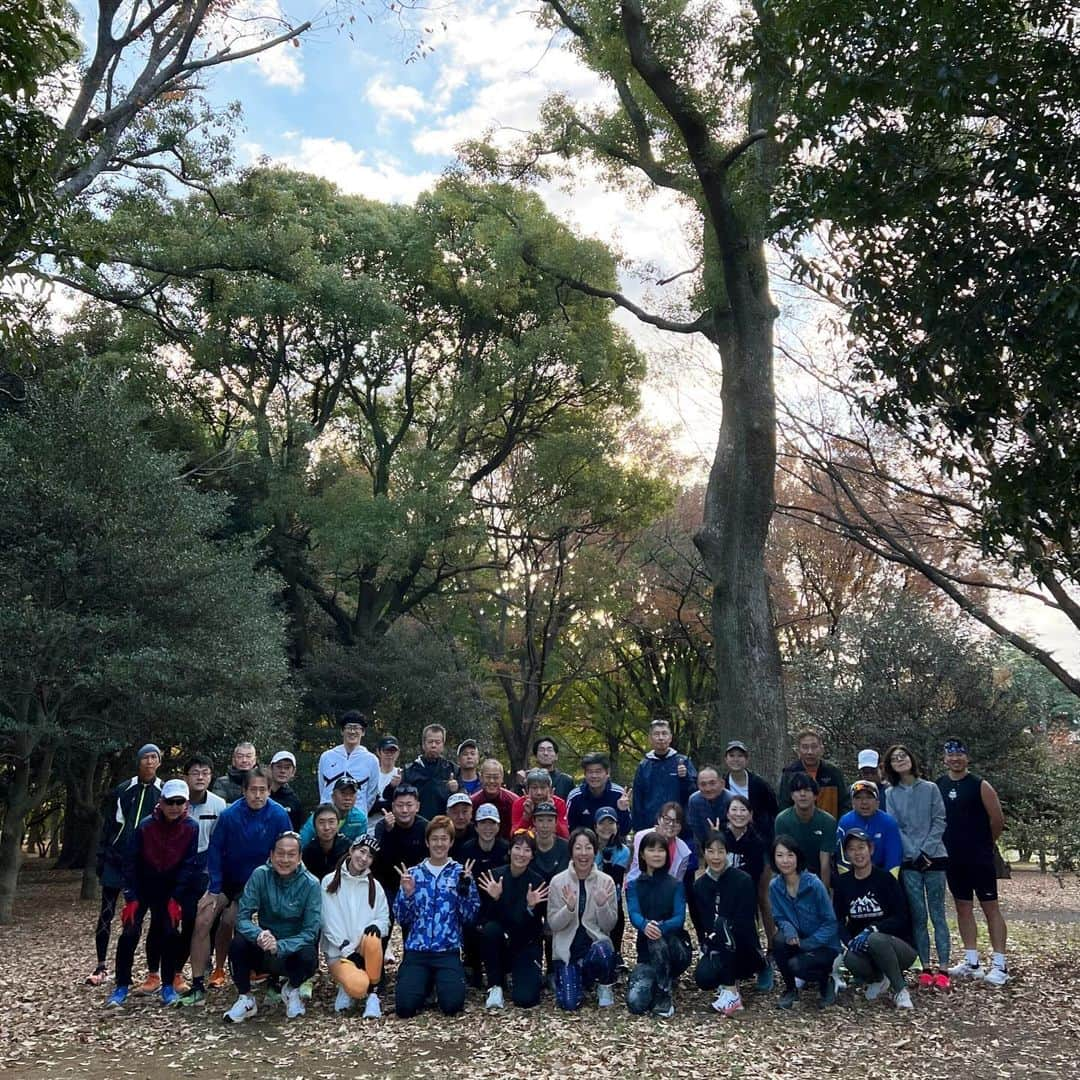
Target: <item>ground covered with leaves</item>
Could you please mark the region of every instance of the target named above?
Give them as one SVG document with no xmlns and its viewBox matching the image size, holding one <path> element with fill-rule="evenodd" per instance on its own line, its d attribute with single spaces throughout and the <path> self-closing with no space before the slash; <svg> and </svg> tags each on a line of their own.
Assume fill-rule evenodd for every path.
<svg viewBox="0 0 1080 1080">
<path fill-rule="evenodd" d="M 946 994 L 916 993 L 914 1013 L 898 1013 L 888 1001 L 864 1002 L 861 991 L 842 993 L 838 1006 L 821 1012 L 809 992 L 790 1014 L 775 1009 L 776 994 L 745 994 L 747 1010 L 729 1021 L 709 1010 L 710 995 L 699 992 L 685 975 L 675 1018 L 666 1021 L 628 1016 L 624 1005 L 600 1013 L 592 1003 L 576 1014 L 559 1013 L 548 998 L 534 1011 L 484 1012 L 482 996 L 472 992 L 464 1015 L 449 1020 L 431 1012 L 403 1022 L 391 1014 L 392 990 L 382 996 L 388 1015 L 378 1022 L 334 1015 L 329 981 L 321 975 L 306 1017 L 287 1023 L 278 1004 L 237 1029 L 221 1023 L 221 1013 L 235 997 L 232 989 L 212 994 L 207 1008 L 165 1010 L 155 999 L 133 997 L 123 1011 L 102 1008 L 109 989 L 81 985 L 92 965 L 95 906 L 78 900 L 77 875 L 39 870 L 32 862 L 24 875 L 16 925 L 0 928 L 0 1040 L 4 1076 L 169 1077 L 188 1074 L 232 1078 L 266 1075 L 313 1078 L 436 1077 L 453 1070 L 474 1077 L 613 1077 L 699 1075 L 762 1078 L 786 1076 L 943 1077 L 965 1080 L 1021 1075 L 1038 1079 L 1074 1075 L 1080 1053 L 1080 881 L 1022 872 L 1000 886 L 1009 924 L 1011 983 L 999 990 L 967 983 Z"/>
</svg>

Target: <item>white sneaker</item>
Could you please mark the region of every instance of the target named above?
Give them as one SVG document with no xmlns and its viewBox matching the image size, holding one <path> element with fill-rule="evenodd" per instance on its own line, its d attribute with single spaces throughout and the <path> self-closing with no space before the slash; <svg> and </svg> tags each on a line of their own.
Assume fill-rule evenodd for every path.
<svg viewBox="0 0 1080 1080">
<path fill-rule="evenodd" d="M 983 981 L 987 984 L 995 987 L 1004 985 L 1009 980 L 1010 976 L 1005 968 L 993 965 L 986 974 Z"/>
<path fill-rule="evenodd" d="M 353 1007 L 355 1002 L 343 987 L 339 987 L 335 998 L 334 1007 L 335 1012 L 343 1012 L 347 1011 Z"/>
<path fill-rule="evenodd" d="M 306 1014 L 306 1010 L 298 988 L 287 986 L 282 990 L 282 997 L 286 1006 L 286 1015 L 288 1019 L 293 1019 Z"/>
<path fill-rule="evenodd" d="M 896 1008 L 901 1009 L 913 1009 L 913 1003 L 908 988 L 904 987 L 894 995 L 894 1003 Z"/>
<path fill-rule="evenodd" d="M 378 1018 L 382 1016 L 380 1001 L 376 993 L 370 993 L 367 997 L 363 1014 L 363 1018 L 367 1019 Z"/>
<path fill-rule="evenodd" d="M 239 1024 L 256 1015 L 257 1011 L 256 999 L 250 994 L 240 994 L 233 1005 L 223 1016 L 224 1022 L 228 1023 Z"/>
<path fill-rule="evenodd" d="M 890 984 L 888 979 L 884 977 L 878 981 L 867 985 L 865 991 L 865 999 L 868 1001 L 875 1001 L 881 994 L 887 990 Z"/>
<path fill-rule="evenodd" d="M 796 990 L 801 990 L 805 988 L 806 984 L 805 980 L 800 977 L 796 977 L 794 981 Z"/>
<path fill-rule="evenodd" d="M 965 960 L 947 969 L 948 973 L 951 978 L 972 978 L 978 980 L 985 978 L 986 974 L 980 964 L 971 965 Z"/>
<path fill-rule="evenodd" d="M 489 989 L 485 1003 L 485 1008 L 490 1009 L 501 1009 L 505 1007 L 504 994 L 503 990 L 501 986 L 494 986 Z"/>
<path fill-rule="evenodd" d="M 393 964 L 397 962 L 397 958 L 392 949 L 388 946 L 384 954 L 383 960 L 384 964 Z"/>
<path fill-rule="evenodd" d="M 722 989 L 719 993 L 717 997 L 712 1003 L 712 1008 L 723 1015 L 731 1015 L 737 1011 L 741 1011 L 743 1007 L 739 993 L 726 989 Z"/>
<path fill-rule="evenodd" d="M 609 985 L 599 985 L 597 990 L 598 996 L 598 1006 L 602 1008 L 611 1007 L 615 1005 L 613 986 Z"/>
</svg>

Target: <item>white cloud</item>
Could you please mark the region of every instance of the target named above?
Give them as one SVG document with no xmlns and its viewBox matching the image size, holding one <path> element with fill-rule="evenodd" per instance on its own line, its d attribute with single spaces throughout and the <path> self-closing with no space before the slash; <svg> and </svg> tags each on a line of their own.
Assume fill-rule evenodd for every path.
<svg viewBox="0 0 1080 1080">
<path fill-rule="evenodd" d="M 233 4 L 225 6 L 217 22 L 207 21 L 208 45 L 216 50 L 227 45 L 234 52 L 239 52 L 257 45 L 260 40 L 264 41 L 280 35 L 296 22 L 285 15 L 278 0 L 240 0 Z M 270 85 L 281 86 L 297 92 L 304 84 L 305 76 L 301 66 L 302 49 L 289 41 L 242 61 L 255 68 Z"/>
<path fill-rule="evenodd" d="M 391 85 L 380 75 L 370 81 L 365 90 L 365 98 L 380 114 L 380 119 L 384 117 L 398 119 L 411 123 L 415 120 L 416 115 L 426 109 L 425 96 L 417 88 L 402 84 Z"/>
<path fill-rule="evenodd" d="M 434 185 L 439 177 L 433 172 L 409 173 L 402 169 L 400 163 L 390 155 L 376 151 L 372 154 L 355 148 L 346 141 L 333 138 L 301 137 L 295 151 L 272 159 L 275 163 L 330 179 L 345 192 L 387 202 L 413 202 L 420 193 Z M 247 150 L 254 160 L 262 152 L 260 146 L 248 145 Z"/>
</svg>

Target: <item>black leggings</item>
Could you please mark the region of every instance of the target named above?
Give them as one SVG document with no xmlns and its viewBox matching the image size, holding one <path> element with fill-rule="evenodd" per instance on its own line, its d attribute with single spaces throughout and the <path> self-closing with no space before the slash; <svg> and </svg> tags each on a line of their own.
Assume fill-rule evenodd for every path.
<svg viewBox="0 0 1080 1080">
<path fill-rule="evenodd" d="M 488 988 L 505 986 L 508 974 L 511 978 L 511 999 L 515 1005 L 526 1008 L 536 1006 L 540 999 L 542 983 L 542 948 L 538 940 L 516 942 L 509 939 L 500 923 L 491 919 L 481 927 L 481 949 Z"/>
<path fill-rule="evenodd" d="M 117 947 L 115 961 L 117 987 L 130 987 L 133 963 L 145 915 L 149 912 L 151 916 L 151 928 L 148 934 L 147 948 L 149 957 L 150 941 L 156 925 L 164 929 L 159 931 L 157 949 L 160 955 L 160 972 L 163 985 L 169 985 L 180 968 L 178 962 L 181 955 L 186 956 L 194 923 L 194 906 L 185 909 L 179 931 L 173 927 L 167 908 L 168 899 L 156 904 L 146 905 L 140 902 L 132 925 L 123 928 Z"/>
<path fill-rule="evenodd" d="M 802 949 L 798 945 L 792 946 L 778 933 L 773 940 L 773 955 L 787 990 L 795 989 L 795 978 L 801 978 L 807 983 L 816 983 L 822 990 L 831 973 L 833 962 L 839 951 L 828 947 L 820 947 L 812 949 Z"/>
<path fill-rule="evenodd" d="M 241 994 L 250 994 L 251 972 L 255 970 L 272 975 L 286 975 L 289 987 L 297 988 L 318 971 L 318 953 L 315 945 L 306 945 L 284 957 L 267 952 L 249 940 L 237 934 L 229 946 L 229 960 L 234 983 Z"/>
<path fill-rule="evenodd" d="M 95 932 L 95 942 L 98 967 L 105 967 L 112 926 L 121 889 L 102 885 L 99 914 Z M 146 952 L 147 968 L 149 972 L 158 972 L 161 963 L 163 927 L 161 915 L 154 913 L 146 941 Z"/>
</svg>

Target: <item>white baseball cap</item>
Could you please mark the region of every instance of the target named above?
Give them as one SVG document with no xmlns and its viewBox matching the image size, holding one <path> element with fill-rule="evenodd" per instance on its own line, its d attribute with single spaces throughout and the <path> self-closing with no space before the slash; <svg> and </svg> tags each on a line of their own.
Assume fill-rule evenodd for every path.
<svg viewBox="0 0 1080 1080">
<path fill-rule="evenodd" d="M 275 753 L 271 759 L 270 765 L 276 764 L 282 761 L 288 761 L 296 767 L 296 758 L 291 752 L 284 750 Z"/>
<path fill-rule="evenodd" d="M 865 768 L 877 768 L 879 764 L 879 756 L 878 752 L 872 749 L 864 749 L 858 753 L 857 767 L 860 769 Z"/>
<path fill-rule="evenodd" d="M 164 800 L 181 797 L 188 800 L 190 796 L 189 788 L 186 782 L 180 779 L 170 779 L 163 785 L 160 798 Z"/>
</svg>

